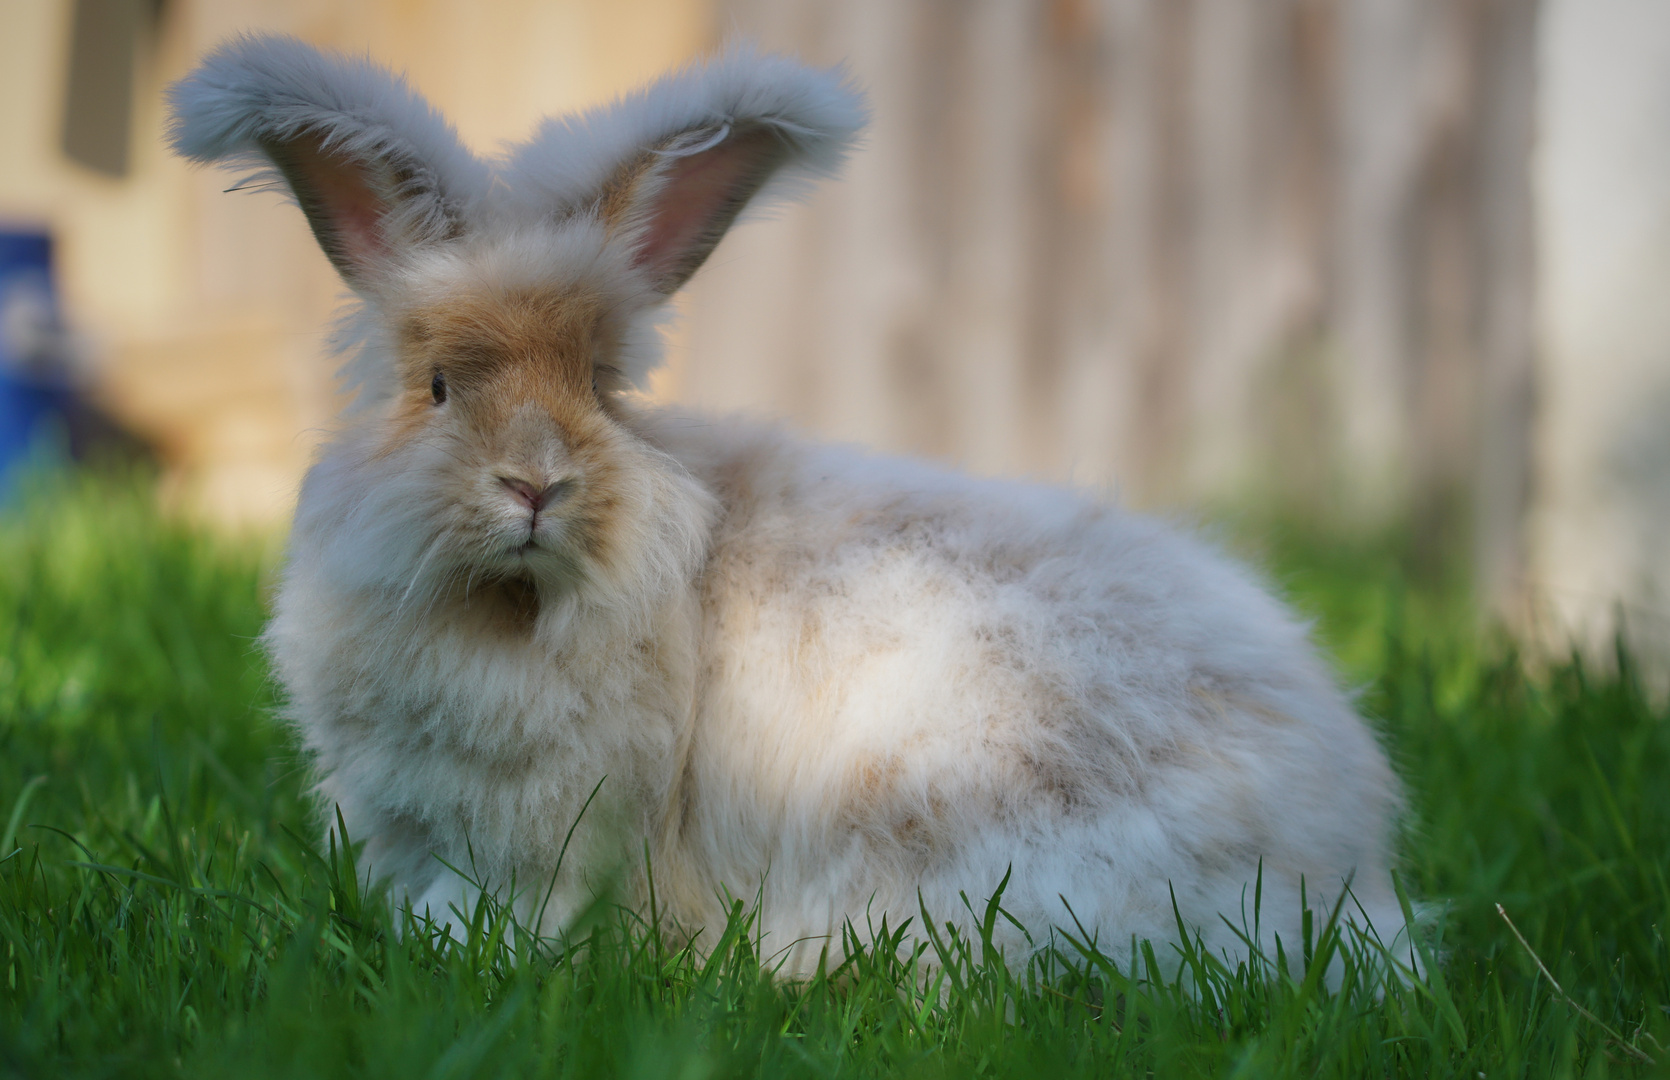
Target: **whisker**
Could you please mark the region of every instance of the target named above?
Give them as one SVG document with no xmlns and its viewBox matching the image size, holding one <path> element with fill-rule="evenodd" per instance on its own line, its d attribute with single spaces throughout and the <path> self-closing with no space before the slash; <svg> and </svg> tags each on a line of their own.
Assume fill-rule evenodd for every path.
<svg viewBox="0 0 1670 1080">
<path fill-rule="evenodd" d="M 394 614 L 397 618 L 404 613 L 406 605 L 417 587 L 425 569 L 430 561 L 452 534 L 453 530 L 452 526 L 443 526 L 428 545 L 413 571 L 410 581 L 396 605 Z"/>
</svg>

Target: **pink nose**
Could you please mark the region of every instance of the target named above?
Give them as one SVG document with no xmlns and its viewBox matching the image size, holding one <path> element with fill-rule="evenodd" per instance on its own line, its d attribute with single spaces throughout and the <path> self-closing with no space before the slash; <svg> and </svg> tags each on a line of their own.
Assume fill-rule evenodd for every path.
<svg viewBox="0 0 1670 1080">
<path fill-rule="evenodd" d="M 555 495 L 559 494 L 563 486 L 561 481 L 548 485 L 542 489 L 523 479 L 502 476 L 498 478 L 517 502 L 533 511 L 537 512 L 550 502 Z"/>
</svg>

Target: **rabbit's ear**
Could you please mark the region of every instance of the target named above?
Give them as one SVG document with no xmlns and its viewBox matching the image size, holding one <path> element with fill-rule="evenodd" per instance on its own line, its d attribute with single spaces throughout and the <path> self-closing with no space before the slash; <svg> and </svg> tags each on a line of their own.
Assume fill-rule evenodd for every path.
<svg viewBox="0 0 1670 1080">
<path fill-rule="evenodd" d="M 596 213 L 611 236 L 630 246 L 632 260 L 661 294 L 671 294 L 700 266 L 738 215 L 752 202 L 793 194 L 804 182 L 835 171 L 866 119 L 862 98 L 840 71 L 812 69 L 790 60 L 735 47 L 711 63 L 677 72 L 607 107 L 574 117 L 546 121 L 533 140 L 513 152 L 505 173 L 518 198 L 536 215 Z"/>
<path fill-rule="evenodd" d="M 488 185 L 487 167 L 463 147 L 448 124 L 398 76 L 363 59 L 324 53 L 288 37 L 243 37 L 226 43 L 169 92 L 173 113 L 171 140 L 175 151 L 193 160 L 253 166 L 256 179 L 281 181 L 294 194 L 323 250 L 351 287 L 374 290 L 380 276 L 404 251 L 461 235 L 469 209 Z"/>
<path fill-rule="evenodd" d="M 670 294 L 683 284 L 705 260 L 746 205 L 790 156 L 792 148 L 768 126 L 755 125 L 740 131 L 726 123 L 716 131 L 699 130 L 683 134 L 624 169 L 605 192 L 600 208 L 609 231 L 625 237 L 633 252 L 633 264 L 646 273 L 659 292 Z"/>
</svg>

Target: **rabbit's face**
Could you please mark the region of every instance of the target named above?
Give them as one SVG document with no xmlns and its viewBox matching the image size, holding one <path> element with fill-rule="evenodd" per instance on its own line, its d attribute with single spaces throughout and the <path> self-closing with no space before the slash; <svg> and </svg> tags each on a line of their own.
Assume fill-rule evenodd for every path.
<svg viewBox="0 0 1670 1080">
<path fill-rule="evenodd" d="M 605 405 L 607 365 L 597 361 L 618 347 L 601 299 L 584 293 L 502 290 L 464 294 L 405 313 L 397 326 L 397 388 L 379 431 L 379 454 L 426 475 L 434 487 L 437 524 L 447 526 L 435 558 L 460 570 L 531 577 L 551 584 L 583 574 L 585 561 L 603 554 L 623 467 L 624 437 Z"/>
<path fill-rule="evenodd" d="M 417 596 L 500 581 L 535 586 L 543 594 L 616 579 L 658 542 L 655 522 L 688 517 L 681 470 L 636 434 L 619 394 L 628 387 L 622 367 L 649 362 L 658 346 L 652 311 L 618 251 L 594 228 L 572 223 L 462 240 L 412 260 L 396 276 L 398 287 L 367 305 L 376 329 L 368 342 L 379 358 L 368 407 L 353 414 L 343 439 L 325 455 L 301 502 L 305 519 L 313 508 L 331 507 L 322 521 L 361 580 L 379 580 Z"/>
</svg>

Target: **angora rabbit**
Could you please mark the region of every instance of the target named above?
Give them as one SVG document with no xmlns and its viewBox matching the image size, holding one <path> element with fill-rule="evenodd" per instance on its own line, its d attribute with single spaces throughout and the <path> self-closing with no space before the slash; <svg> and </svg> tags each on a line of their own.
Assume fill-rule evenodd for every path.
<svg viewBox="0 0 1670 1080">
<path fill-rule="evenodd" d="M 739 50 L 672 75 L 603 109 L 543 123 L 532 139 L 491 160 L 471 155 L 444 119 L 390 71 L 281 37 L 245 37 L 226 44 L 172 90 L 174 148 L 195 161 L 249 164 L 291 190 L 325 253 L 357 297 L 347 373 L 359 396 L 305 480 L 267 644 L 327 807 L 339 810 L 374 874 L 443 923 L 481 897 L 470 873 L 550 934 L 606 880 L 642 903 L 648 864 L 662 914 L 686 933 L 724 923 L 725 896 L 758 897 L 766 952 L 788 950 L 786 971 L 805 971 L 845 924 L 897 926 L 921 912 L 963 923 L 1009 872 L 1003 906 L 1041 942 L 1050 928 L 1083 926 L 1106 946 L 1176 938 L 1175 912 L 1216 951 L 1244 957 L 1239 927 L 1261 873 L 1264 947 L 1278 934 L 1297 952 L 1303 878 L 1313 908 L 1343 910 L 1390 942 L 1406 928 L 1388 868 L 1399 790 L 1383 752 L 1292 616 L 1242 569 L 1190 535 L 1063 490 L 984 480 L 801 440 L 771 427 L 650 409 L 627 394 L 661 358 L 658 320 L 742 209 L 835 170 L 865 120 L 863 101 L 839 74 Z M 1026 939 L 1000 919 L 1005 955 L 1024 955 Z"/>
</svg>

